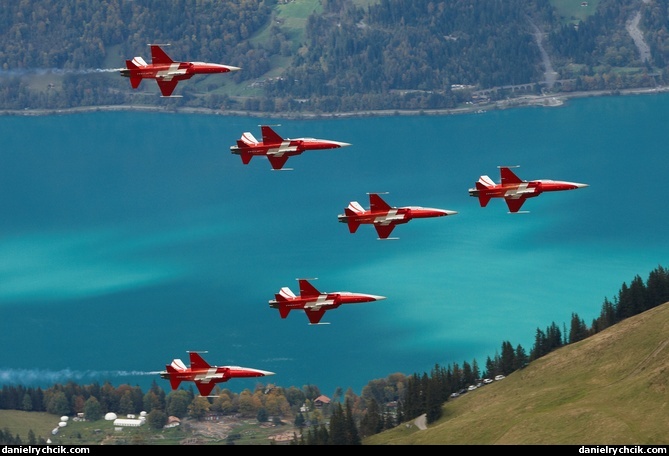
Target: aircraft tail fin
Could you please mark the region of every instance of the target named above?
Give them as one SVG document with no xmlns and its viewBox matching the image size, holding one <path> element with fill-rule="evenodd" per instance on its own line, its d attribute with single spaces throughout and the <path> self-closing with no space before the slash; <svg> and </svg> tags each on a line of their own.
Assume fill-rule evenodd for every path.
<svg viewBox="0 0 669 456">
<path fill-rule="evenodd" d="M 142 78 L 136 77 L 131 77 L 130 80 L 132 88 L 134 89 L 138 88 L 141 82 Z"/>
<path fill-rule="evenodd" d="M 356 215 L 364 213 L 364 208 L 356 201 L 351 201 L 346 209 L 345 207 L 345 213 L 347 217 L 347 221 L 350 233 L 355 233 L 360 225 L 360 223 L 355 219 Z"/>
<path fill-rule="evenodd" d="M 365 212 L 364 208 L 356 201 L 351 201 L 353 202 L 350 202 L 348 207 L 346 210 L 354 214 L 361 214 Z"/>
<path fill-rule="evenodd" d="M 147 62 L 140 56 L 136 56 L 131 60 L 126 60 L 126 65 L 128 69 L 137 69 L 148 66 Z"/>
<path fill-rule="evenodd" d="M 254 156 L 249 152 L 245 152 L 248 148 L 257 146 L 259 143 L 258 141 L 251 132 L 244 132 L 239 140 L 237 140 L 237 148 L 240 152 L 239 153 L 242 160 L 243 164 L 248 164 Z"/>
<path fill-rule="evenodd" d="M 126 66 L 128 70 L 138 69 L 143 62 L 144 66 L 147 63 L 140 57 L 136 57 L 132 60 L 126 60 Z M 134 89 L 138 88 L 143 78 L 139 77 L 131 76 L 130 79 L 131 85 Z M 127 73 L 132 74 L 131 71 Z"/>
<path fill-rule="evenodd" d="M 181 379 L 177 378 L 176 374 L 187 369 L 185 365 L 181 359 L 174 359 L 170 365 L 166 365 L 166 371 L 168 372 L 170 381 L 171 388 L 174 390 L 178 388 L 181 382 Z"/>
<path fill-rule="evenodd" d="M 238 143 L 240 142 L 244 145 L 249 147 L 253 146 L 257 146 L 259 142 L 258 141 L 251 132 L 246 132 L 244 133 L 243 133 Z"/>
<path fill-rule="evenodd" d="M 287 318 L 288 315 L 291 309 L 286 305 L 284 304 L 279 304 L 279 309 L 280 317 L 283 319 Z"/>
<path fill-rule="evenodd" d="M 481 207 L 486 207 L 491 198 L 486 192 L 482 191 L 491 188 L 495 186 L 495 184 L 489 176 L 483 174 L 476 183 L 476 187 L 479 191 L 479 201 Z"/>
<path fill-rule="evenodd" d="M 482 175 L 484 176 L 480 176 L 480 177 L 476 184 L 477 188 L 482 189 L 490 188 L 495 186 L 495 184 L 493 180 L 488 176 L 486 175 Z"/>
<path fill-rule="evenodd" d="M 248 164 L 251 160 L 253 156 L 251 153 L 245 152 L 242 151 L 240 154 L 243 164 Z"/>
<path fill-rule="evenodd" d="M 278 304 L 278 307 L 281 318 L 287 318 L 288 315 L 291 309 L 288 305 L 286 305 L 287 301 L 296 297 L 292 290 L 288 287 L 282 287 L 279 293 L 275 294 L 275 298 Z"/>
<path fill-rule="evenodd" d="M 169 380 L 170 378 L 170 383 L 172 390 L 177 390 L 181 382 L 181 380 L 174 375 L 171 374 L 177 374 L 177 371 L 169 365 L 166 366 L 168 372 L 170 375 Z"/>
</svg>

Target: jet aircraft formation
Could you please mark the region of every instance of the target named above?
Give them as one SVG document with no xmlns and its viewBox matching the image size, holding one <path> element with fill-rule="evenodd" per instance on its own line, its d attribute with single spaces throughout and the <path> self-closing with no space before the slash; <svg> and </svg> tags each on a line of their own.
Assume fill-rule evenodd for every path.
<svg viewBox="0 0 669 456">
<path fill-rule="evenodd" d="M 241 70 L 235 66 L 200 62 L 174 62 L 163 50 L 160 45 L 151 44 L 152 64 L 147 64 L 141 56 L 126 61 L 126 68 L 119 70 L 122 76 L 130 78 L 132 88 L 138 88 L 143 79 L 155 79 L 163 97 L 171 97 L 179 81 L 189 79 L 197 74 L 224 73 Z M 230 149 L 231 153 L 240 156 L 243 165 L 248 165 L 254 156 L 266 156 L 273 170 L 290 170 L 284 166 L 290 157 L 299 155 L 306 151 L 333 149 L 351 146 L 350 142 L 304 137 L 291 139 L 281 137 L 270 125 L 261 125 L 262 140 L 257 140 L 251 132 L 244 132 Z M 396 225 L 407 223 L 416 218 L 431 218 L 455 215 L 458 211 L 418 206 L 391 207 L 378 193 L 368 193 L 370 207 L 367 211 L 356 201 L 351 201 L 342 214 L 338 214 L 338 221 L 346 224 L 351 234 L 355 233 L 361 224 L 369 224 L 374 227 L 380 240 L 395 239 L 390 237 Z M 282 287 L 269 302 L 269 308 L 278 309 L 281 318 L 285 319 L 292 310 L 304 311 L 311 325 L 320 325 L 325 312 L 339 307 L 344 304 L 354 304 L 385 300 L 385 296 L 344 291 L 324 292 L 317 289 L 308 279 L 300 278 L 298 282 L 300 291 L 298 296 L 288 287 Z M 547 192 L 570 190 L 587 187 L 589 184 L 543 179 L 526 181 L 519 178 L 511 169 L 518 166 L 499 166 L 501 181 L 498 185 L 488 175 L 481 175 L 474 187 L 469 189 L 469 195 L 478 198 L 481 207 L 486 207 L 491 198 L 503 198 L 508 207 L 510 213 L 518 213 L 526 200 Z M 179 359 L 174 359 L 160 374 L 161 378 L 168 379 L 173 390 L 177 389 L 182 381 L 193 381 L 202 396 L 209 396 L 217 383 L 226 382 L 232 378 L 245 378 L 275 375 L 273 372 L 237 366 L 212 366 L 203 359 L 198 352 L 190 351 L 190 368 Z"/>
</svg>

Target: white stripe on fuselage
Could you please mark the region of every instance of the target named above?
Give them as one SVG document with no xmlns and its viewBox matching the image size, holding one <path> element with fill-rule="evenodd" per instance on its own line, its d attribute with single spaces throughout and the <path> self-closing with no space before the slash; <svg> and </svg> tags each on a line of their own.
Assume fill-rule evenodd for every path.
<svg viewBox="0 0 669 456">
<path fill-rule="evenodd" d="M 159 78 L 166 81 L 170 81 L 174 76 L 186 74 L 186 68 L 182 69 L 179 69 L 179 63 L 172 63 L 167 70 L 158 71 L 156 74 L 156 78 Z"/>
<path fill-rule="evenodd" d="M 314 301 L 310 301 L 305 303 L 304 308 L 307 308 L 317 310 L 321 307 L 326 306 L 330 306 L 334 304 L 334 300 L 332 299 L 327 299 L 327 295 L 321 295 Z"/>
<path fill-rule="evenodd" d="M 217 373 L 217 368 L 210 368 L 203 374 L 197 374 L 195 377 L 194 381 L 206 382 L 213 379 L 222 378 L 224 377 L 224 373 Z"/>
<path fill-rule="evenodd" d="M 284 141 L 277 147 L 268 149 L 267 152 L 268 155 L 272 155 L 279 156 L 284 155 L 282 154 L 290 152 L 294 152 L 298 149 L 297 148 L 296 146 L 291 146 L 291 142 L 289 141 Z"/>
<path fill-rule="evenodd" d="M 385 222 L 388 222 L 396 220 L 403 220 L 406 216 L 403 214 L 398 215 L 398 210 L 396 209 L 390 209 L 387 214 L 380 216 L 375 217 L 374 222 L 374 223 L 381 224 Z"/>
<path fill-rule="evenodd" d="M 507 190 L 504 195 L 505 198 L 511 197 L 511 198 L 515 197 L 519 197 L 525 194 L 532 193 L 536 193 L 536 188 L 534 187 L 528 189 L 528 183 L 521 183 L 517 188 L 513 189 Z"/>
</svg>

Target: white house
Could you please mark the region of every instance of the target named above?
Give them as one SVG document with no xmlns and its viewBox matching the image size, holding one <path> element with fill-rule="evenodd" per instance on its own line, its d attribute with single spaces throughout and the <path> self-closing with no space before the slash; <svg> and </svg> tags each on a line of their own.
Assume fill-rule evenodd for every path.
<svg viewBox="0 0 669 456">
<path fill-rule="evenodd" d="M 113 421 L 113 425 L 115 426 L 134 427 L 138 427 L 144 424 L 147 421 L 144 419 L 128 419 L 118 418 Z"/>
</svg>

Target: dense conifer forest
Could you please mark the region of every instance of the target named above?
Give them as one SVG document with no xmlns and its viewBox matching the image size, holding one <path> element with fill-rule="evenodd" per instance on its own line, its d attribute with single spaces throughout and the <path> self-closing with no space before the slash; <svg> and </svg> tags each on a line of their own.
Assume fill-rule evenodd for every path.
<svg viewBox="0 0 669 456">
<path fill-rule="evenodd" d="M 596 12 L 580 22 L 559 15 L 550 0 L 454 0 L 450 1 L 402 0 L 357 1 L 353 0 L 298 0 L 312 8 L 303 30 L 290 25 L 290 0 L 241 0 L 221 2 L 210 0 L 66 0 L 55 2 L 40 0 L 5 2 L 0 10 L 0 109 L 11 110 L 140 105 L 272 113 L 299 112 L 349 112 L 388 109 L 449 109 L 476 98 L 476 92 L 497 89 L 487 93 L 494 98 L 556 90 L 564 91 L 616 90 L 668 84 L 669 0 L 598 0 Z M 179 83 L 180 100 L 166 100 L 156 96 L 140 96 L 117 71 L 133 56 L 146 54 L 148 43 L 170 43 L 169 53 L 176 59 L 215 62 L 237 66 L 243 70 L 218 77 L 203 88 L 190 81 Z M 639 13 L 638 26 L 651 53 L 643 60 L 626 26 Z M 556 75 L 555 83 L 547 81 L 543 49 Z M 155 82 L 148 80 L 142 84 L 155 92 Z"/>
</svg>

